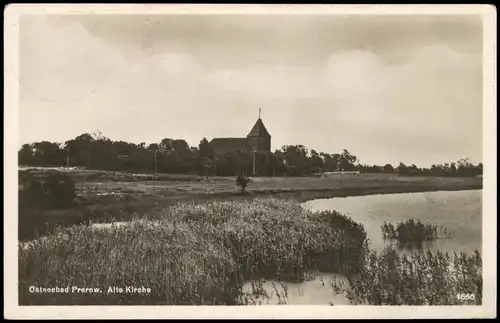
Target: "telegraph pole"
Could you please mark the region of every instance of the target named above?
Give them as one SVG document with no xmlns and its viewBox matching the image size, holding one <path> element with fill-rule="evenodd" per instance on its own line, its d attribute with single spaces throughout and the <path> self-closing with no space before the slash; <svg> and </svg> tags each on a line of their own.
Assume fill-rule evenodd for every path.
<svg viewBox="0 0 500 323">
<path fill-rule="evenodd" d="M 154 173 L 156 176 L 157 170 L 157 152 L 155 149 L 154 156 Z"/>
<path fill-rule="evenodd" d="M 66 148 L 67 154 L 66 163 L 67 161 L 67 166 L 69 169 L 70 165 L 70 159 L 69 152 L 69 148 Z"/>
<path fill-rule="evenodd" d="M 161 148 L 163 147 L 156 147 L 155 149 L 151 149 L 152 153 L 153 151 L 154 170 L 154 175 L 158 174 L 157 173 L 157 155 L 159 152 L 162 153 L 165 151 Z"/>
</svg>

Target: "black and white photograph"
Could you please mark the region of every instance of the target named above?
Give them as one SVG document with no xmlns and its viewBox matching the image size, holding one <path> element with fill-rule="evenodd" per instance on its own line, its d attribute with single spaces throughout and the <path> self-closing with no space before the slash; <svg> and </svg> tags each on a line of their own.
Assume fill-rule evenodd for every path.
<svg viewBox="0 0 500 323">
<path fill-rule="evenodd" d="M 4 299 L 17 309 L 10 316 L 21 317 L 36 309 L 42 311 L 39 317 L 87 317 L 106 317 L 105 310 L 110 305 L 125 318 L 142 306 L 164 318 L 181 306 L 190 317 L 199 309 L 245 311 L 247 316 L 263 315 L 272 309 L 274 317 L 316 316 L 357 318 L 376 310 L 378 318 L 413 317 L 496 317 L 496 10 L 491 6 L 427 6 L 428 10 L 414 6 L 371 6 L 246 5 L 47 5 L 12 5 L 6 9 L 6 39 L 5 98 L 5 188 L 5 234 L 13 238 L 7 243 L 14 264 L 5 280 Z"/>
</svg>

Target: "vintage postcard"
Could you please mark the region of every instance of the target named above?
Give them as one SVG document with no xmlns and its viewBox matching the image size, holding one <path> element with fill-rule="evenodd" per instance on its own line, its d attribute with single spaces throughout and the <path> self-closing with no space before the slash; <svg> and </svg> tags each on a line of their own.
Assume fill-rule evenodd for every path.
<svg viewBox="0 0 500 323">
<path fill-rule="evenodd" d="M 14 4 L 5 8 L 4 237 L 4 301 L 6 318 L 487 318 L 496 317 L 496 7 L 481 5 L 256 5 Z"/>
</svg>

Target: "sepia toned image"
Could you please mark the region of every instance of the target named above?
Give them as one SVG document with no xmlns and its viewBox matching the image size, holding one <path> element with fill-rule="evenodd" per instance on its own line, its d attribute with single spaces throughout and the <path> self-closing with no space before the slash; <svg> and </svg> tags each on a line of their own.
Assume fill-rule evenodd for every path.
<svg viewBox="0 0 500 323">
<path fill-rule="evenodd" d="M 468 317 L 496 317 L 496 168 L 494 80 L 487 71 L 497 70 L 492 55 L 494 9 L 486 6 L 456 6 L 457 10 L 402 10 L 398 12 L 343 6 L 305 10 L 308 6 L 215 6 L 119 6 L 56 6 L 23 11 L 20 5 L 13 21 L 11 64 L 5 67 L 11 97 L 10 150 L 10 186 L 12 208 L 5 220 L 13 253 L 12 284 L 9 301 L 17 316 L 61 316 L 98 317 L 97 306 L 109 315 L 131 318 L 155 312 L 159 317 L 190 316 L 209 307 L 200 317 L 258 316 L 273 310 L 273 317 L 370 317 L 407 317 L 424 315 Z M 120 305 L 113 315 L 101 306 Z"/>
</svg>

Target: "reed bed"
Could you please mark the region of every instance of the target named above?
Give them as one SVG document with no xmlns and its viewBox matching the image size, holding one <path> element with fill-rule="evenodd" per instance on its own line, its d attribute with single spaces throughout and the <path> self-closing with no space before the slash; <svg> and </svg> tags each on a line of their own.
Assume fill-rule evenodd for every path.
<svg viewBox="0 0 500 323">
<path fill-rule="evenodd" d="M 403 245 L 421 245 L 424 241 L 428 241 L 437 239 L 450 237 L 451 232 L 445 228 L 430 224 L 425 224 L 418 220 L 410 219 L 405 222 L 401 221 L 395 227 L 393 224 L 385 222 L 381 227 L 383 237 L 386 239 L 395 240 Z"/>
<path fill-rule="evenodd" d="M 388 247 L 379 254 L 373 251 L 367 251 L 363 268 L 355 273 L 348 276 L 348 288 L 344 289 L 344 283 L 339 281 L 333 281 L 331 286 L 336 293 L 340 293 L 349 299 L 352 304 L 379 305 L 481 305 L 482 297 L 482 259 L 479 251 L 469 254 L 462 252 L 451 255 L 447 253 L 429 251 L 420 253 L 414 253 L 410 256 L 399 255 L 393 247 Z"/>
<path fill-rule="evenodd" d="M 19 248 L 19 305 L 239 305 L 264 304 L 269 296 L 262 287 L 266 279 L 299 282 L 308 279 L 308 272 L 316 270 L 341 274 L 348 279 L 347 289 L 337 280 L 331 286 L 334 292 L 343 293 L 354 304 L 389 305 L 428 305 L 481 304 L 482 292 L 482 259 L 478 251 L 472 254 L 415 253 L 411 256 L 399 255 L 391 246 L 379 254 L 369 250 L 363 226 L 334 211 L 314 212 L 295 202 L 271 198 L 241 201 L 221 201 L 202 204 L 179 205 L 146 214 L 127 224 L 101 228 L 89 224 L 58 229 L 51 235 Z M 253 281 L 252 291 L 261 296 L 257 302 L 242 291 L 243 283 Z M 64 291 L 39 293 L 33 288 L 57 288 Z M 286 304 L 287 293 L 285 289 L 279 296 L 281 304 Z M 127 287 L 138 289 L 129 293 Z"/>
<path fill-rule="evenodd" d="M 153 305 L 157 304 L 184 305 L 235 305 L 248 303 L 241 291 L 244 282 L 256 278 L 271 278 L 280 280 L 299 281 L 303 280 L 307 271 L 312 270 L 346 273 L 354 273 L 362 266 L 366 237 L 365 228 L 342 215 L 332 211 L 316 212 L 305 209 L 298 203 L 271 198 L 246 201 L 224 201 L 195 205 L 178 205 L 153 214 L 145 214 L 150 221 L 134 221 L 129 224 L 102 229 L 91 226 L 76 226 L 59 230 L 45 239 L 32 243 L 29 248 L 19 248 L 19 301 L 21 305 L 31 304 L 126 305 L 134 304 Z M 52 287 L 65 288 L 69 286 L 71 292 L 31 293 L 29 287 Z M 116 292 L 116 288 L 122 288 L 126 291 L 127 286 L 141 288 L 140 292 Z M 99 288 L 99 291 L 73 291 L 73 286 L 80 288 Z"/>
</svg>

